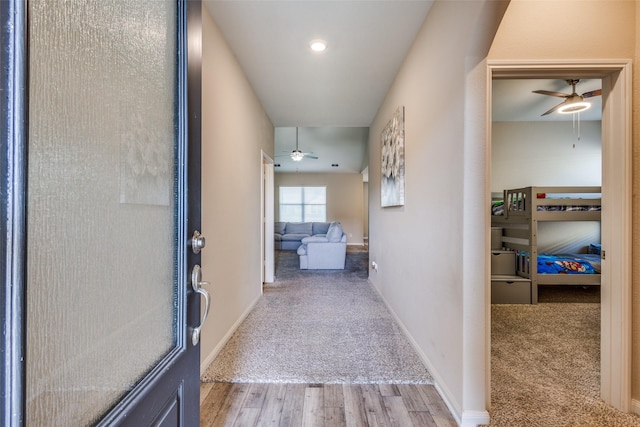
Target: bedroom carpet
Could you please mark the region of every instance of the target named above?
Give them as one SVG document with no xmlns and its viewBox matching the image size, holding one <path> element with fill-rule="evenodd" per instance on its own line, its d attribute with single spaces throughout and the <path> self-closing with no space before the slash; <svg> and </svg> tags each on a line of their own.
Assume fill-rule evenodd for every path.
<svg viewBox="0 0 640 427">
<path fill-rule="evenodd" d="M 356 384 L 379 383 L 432 383 L 431 377 L 379 296 L 367 281 L 368 258 L 366 251 L 349 248 L 345 270 L 298 270 L 298 256 L 292 251 L 276 251 L 276 282 L 265 286 L 264 293 L 256 305 L 202 376 L 202 382 L 287 383 L 347 383 Z"/>
<path fill-rule="evenodd" d="M 600 333 L 600 303 L 587 303 L 548 302 L 535 305 L 492 305 L 492 362 L 492 404 L 491 411 L 492 427 L 558 426 L 613 426 L 640 426 L 640 417 L 622 413 L 607 405 L 599 399 Z M 568 296 L 561 295 L 559 300 L 566 301 Z M 589 300 L 591 291 L 582 296 Z"/>
</svg>

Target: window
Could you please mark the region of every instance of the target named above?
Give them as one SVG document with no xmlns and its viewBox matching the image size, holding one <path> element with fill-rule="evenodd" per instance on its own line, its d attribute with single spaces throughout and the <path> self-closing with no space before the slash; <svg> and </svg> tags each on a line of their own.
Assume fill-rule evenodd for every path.
<svg viewBox="0 0 640 427">
<path fill-rule="evenodd" d="M 326 187 L 279 187 L 279 220 L 283 222 L 310 222 L 314 221 L 321 222 L 326 222 Z"/>
</svg>

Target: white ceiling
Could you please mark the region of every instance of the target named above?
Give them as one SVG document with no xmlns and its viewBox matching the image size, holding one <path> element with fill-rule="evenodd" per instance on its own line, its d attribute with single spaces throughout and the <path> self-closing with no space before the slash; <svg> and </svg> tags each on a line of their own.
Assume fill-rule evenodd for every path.
<svg viewBox="0 0 640 427">
<path fill-rule="evenodd" d="M 276 128 L 275 142 L 276 172 L 360 172 L 363 168 L 368 138 L 368 129 L 433 2 L 422 0 L 377 0 L 291 1 L 203 0 L 246 74 L 267 114 Z M 302 151 L 312 151 L 318 158 L 293 162 L 286 154 L 295 148 L 295 127 L 300 127 L 299 144 Z M 318 54 L 309 50 L 309 41 L 322 38 L 329 45 L 325 52 Z M 340 167 L 331 167 L 336 162 Z"/>
<path fill-rule="evenodd" d="M 433 2 L 422 0 L 272 0 L 203 0 L 241 66 L 276 129 L 275 138 L 276 172 L 360 172 L 363 168 L 370 125 Z M 571 120 L 571 117 L 557 115 L 539 116 L 564 99 L 531 93 L 535 88 L 568 93 L 571 87 L 563 80 L 496 80 L 493 85 L 493 119 L 497 121 Z M 294 162 L 287 156 L 295 147 L 295 127 L 300 127 L 299 144 L 302 151 L 315 153 L 319 160 L 305 158 L 300 162 Z M 323 38 L 328 44 L 327 51 L 318 54 L 309 50 L 309 41 Z M 599 120 L 600 97 L 591 99 L 598 103 L 581 116 L 582 120 Z M 578 93 L 600 88 L 600 80 L 584 81 L 577 86 Z M 339 164 L 338 169 L 330 166 L 335 163 Z"/>
<path fill-rule="evenodd" d="M 430 8 L 432 1 L 416 0 L 283 1 L 203 0 L 241 65 L 275 127 L 292 127 L 346 126 L 365 127 L 369 126 Z M 310 51 L 309 42 L 314 39 L 324 39 L 328 44 L 327 51 L 318 54 Z"/>
</svg>

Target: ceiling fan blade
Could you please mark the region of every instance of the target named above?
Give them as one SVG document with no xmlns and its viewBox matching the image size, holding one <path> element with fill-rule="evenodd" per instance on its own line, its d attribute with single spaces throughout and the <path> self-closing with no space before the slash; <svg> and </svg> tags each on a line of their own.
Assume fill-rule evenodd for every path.
<svg viewBox="0 0 640 427">
<path fill-rule="evenodd" d="M 304 155 L 305 158 L 314 159 L 318 159 L 318 157 L 316 156 L 305 154 Z"/>
<path fill-rule="evenodd" d="M 566 94 L 562 93 L 549 91 L 543 90 L 534 90 L 533 93 L 535 93 L 552 96 L 567 98 L 567 97 L 571 96 L 570 94 Z"/>
<path fill-rule="evenodd" d="M 587 98 L 596 96 L 600 96 L 602 94 L 602 90 L 600 89 L 596 90 L 595 90 L 583 93 L 582 96 L 583 98 Z"/>
<path fill-rule="evenodd" d="M 559 104 L 542 114 L 541 116 L 544 116 L 550 114 L 554 112 L 561 107 L 566 104 L 566 101 Z"/>
</svg>

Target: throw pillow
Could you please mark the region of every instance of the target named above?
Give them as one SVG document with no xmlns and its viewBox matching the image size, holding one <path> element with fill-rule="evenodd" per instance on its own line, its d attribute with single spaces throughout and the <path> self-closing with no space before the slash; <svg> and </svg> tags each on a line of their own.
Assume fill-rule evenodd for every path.
<svg viewBox="0 0 640 427">
<path fill-rule="evenodd" d="M 342 228 L 339 222 L 335 221 L 331 223 L 327 232 L 326 237 L 329 242 L 338 242 L 342 239 L 343 232 Z"/>
<path fill-rule="evenodd" d="M 324 222 L 313 222 L 312 225 L 312 234 L 315 235 L 321 234 L 325 236 L 330 225 L 330 223 Z"/>
<path fill-rule="evenodd" d="M 274 225 L 274 233 L 281 234 L 285 234 L 285 232 L 286 222 L 275 222 Z"/>
</svg>

